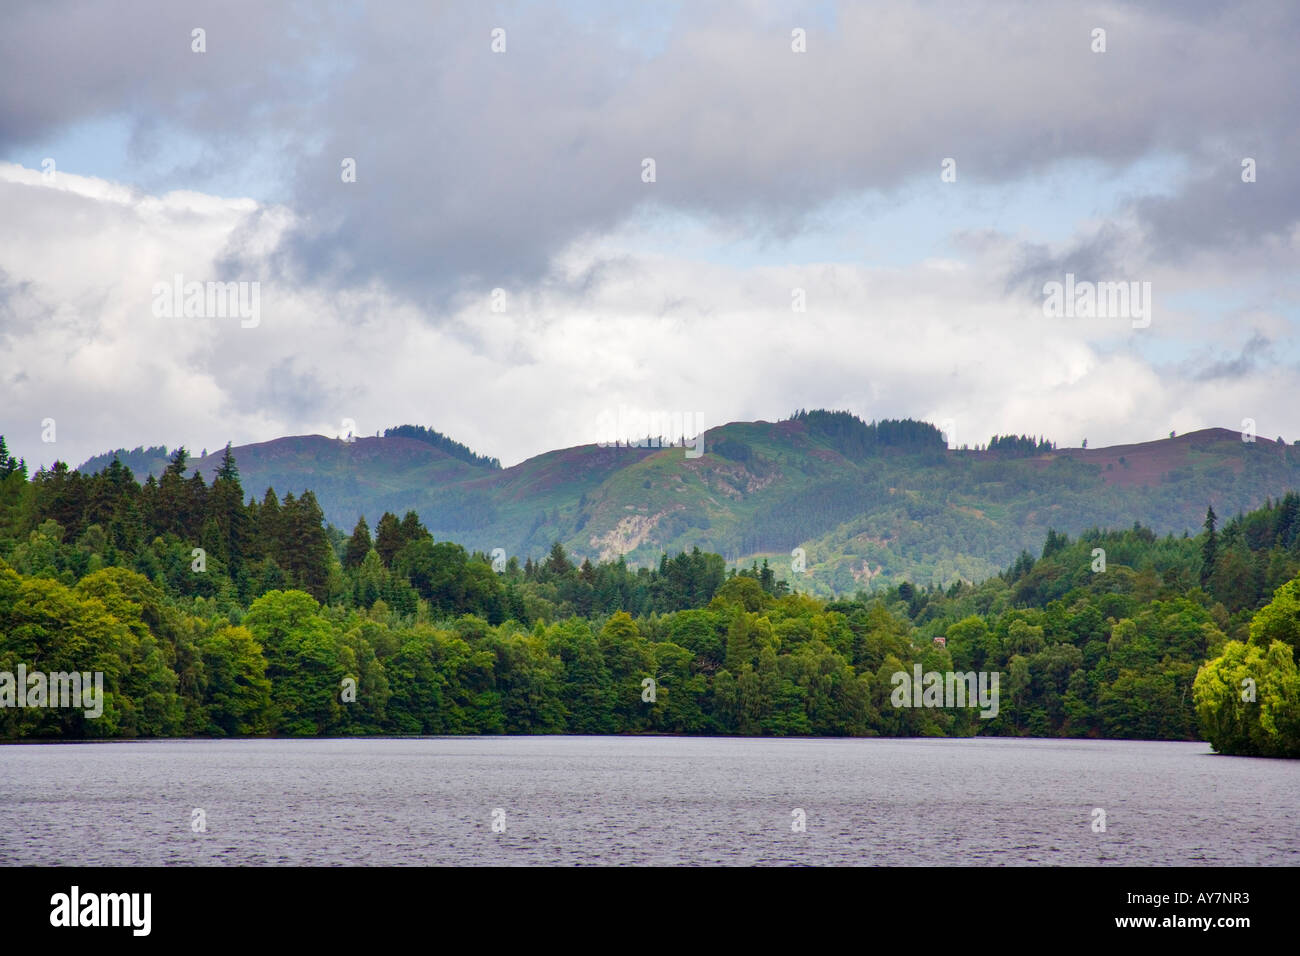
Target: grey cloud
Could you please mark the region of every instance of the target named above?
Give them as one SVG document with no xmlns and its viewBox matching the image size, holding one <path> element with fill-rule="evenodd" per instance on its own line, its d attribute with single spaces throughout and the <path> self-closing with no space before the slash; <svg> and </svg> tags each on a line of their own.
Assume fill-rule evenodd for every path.
<svg viewBox="0 0 1300 956">
<path fill-rule="evenodd" d="M 1046 247 L 1038 244 L 1023 244 L 1015 250 L 1016 261 L 1007 274 L 1005 290 L 1009 293 L 1020 292 L 1029 298 L 1042 301 L 1044 283 L 1051 281 L 1063 282 L 1066 274 L 1073 273 L 1078 281 L 1100 282 L 1105 281 L 1131 281 L 1140 277 L 1128 275 L 1121 257 L 1119 227 L 1108 223 L 1095 235 L 1079 242 L 1064 252 L 1054 253 Z"/>
<path fill-rule="evenodd" d="M 546 280 L 554 255 L 570 242 L 614 228 L 648 203 L 710 217 L 758 234 L 789 235 L 821 204 L 847 193 L 937 178 L 942 157 L 957 158 L 960 182 L 1002 182 L 1076 156 L 1123 164 L 1160 150 L 1204 158 L 1215 143 L 1248 141 L 1275 164 L 1250 198 L 1213 186 L 1208 172 L 1173 200 L 1135 200 L 1158 254 L 1278 232 L 1297 220 L 1296 199 L 1278 194 L 1288 177 L 1289 133 L 1300 116 L 1289 60 L 1299 31 L 1300 9 L 1283 4 L 1028 6 L 929 4 L 883 8 L 839 7 L 833 32 L 794 7 L 758 17 L 752 5 L 689 5 L 649 54 L 605 22 L 578 24 L 559 6 L 392 3 L 322 11 L 321 5 L 238 2 L 187 7 L 37 3 L 11 9 L 0 55 L 0 148 L 46 135 L 79 119 L 131 111 L 146 150 L 173 125 L 201 138 L 221 163 L 247 161 L 248 144 L 280 140 L 284 179 L 302 223 L 280 250 L 279 267 L 313 281 L 353 285 L 378 277 L 437 311 L 458 292 Z M 789 24 L 809 20 L 809 53 L 789 52 Z M 190 54 L 188 29 L 205 22 L 210 52 Z M 1108 53 L 1088 51 L 1090 29 L 1108 26 Z M 358 160 L 358 183 L 342 184 L 338 165 L 345 156 Z M 508 53 L 490 53 L 489 30 L 507 27 Z M 649 155 L 659 164 L 656 184 L 641 183 L 640 162 Z M 1030 282 L 1047 263 L 1028 262 L 1015 281 Z M 1102 252 L 1083 248 L 1073 255 L 1087 263 Z"/>
<path fill-rule="evenodd" d="M 1184 264 L 1193 256 L 1206 250 L 1231 249 L 1249 255 L 1253 246 L 1259 247 L 1269 239 L 1285 239 L 1300 220 L 1300 191 L 1294 187 L 1300 176 L 1300 135 L 1294 125 L 1300 117 L 1300 97 L 1286 122 L 1293 127 L 1280 137 L 1254 135 L 1238 139 L 1237 150 L 1225 156 L 1198 157 L 1200 172 L 1174 197 L 1145 197 L 1133 204 L 1146 236 L 1149 255 L 1156 261 Z M 1256 182 L 1242 182 L 1242 159 L 1248 157 L 1256 161 Z M 1261 266 L 1267 263 L 1267 250 L 1259 249 Z"/>
<path fill-rule="evenodd" d="M 1258 367 L 1261 358 L 1267 355 L 1272 342 L 1256 332 L 1235 357 L 1216 361 L 1198 370 L 1193 377 L 1195 381 L 1206 382 L 1223 379 L 1239 379 L 1255 371 Z"/>
<path fill-rule="evenodd" d="M 278 415 L 293 421 L 311 421 L 340 419 L 346 415 L 348 389 L 332 385 L 310 368 L 299 368 L 294 359 L 288 358 L 277 362 L 267 371 L 260 389 L 249 395 L 247 401 L 241 401 L 237 390 L 231 396 L 235 409 L 242 412 L 260 408 L 273 408 Z"/>
</svg>

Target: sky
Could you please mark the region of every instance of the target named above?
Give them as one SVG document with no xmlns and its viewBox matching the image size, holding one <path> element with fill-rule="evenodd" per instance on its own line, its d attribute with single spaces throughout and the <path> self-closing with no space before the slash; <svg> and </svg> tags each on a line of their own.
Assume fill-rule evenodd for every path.
<svg viewBox="0 0 1300 956">
<path fill-rule="evenodd" d="M 1300 440 L 1300 5 L 1292 3 L 490 3 L 103 2 L 11 0 L 0 11 L 0 433 L 32 469 L 121 447 L 183 444 L 194 452 L 300 434 L 370 434 L 401 423 L 425 424 L 509 465 L 551 449 L 597 441 L 610 416 L 690 414 L 706 425 L 784 418 L 799 408 L 849 409 L 866 420 L 911 417 L 939 424 L 953 445 L 985 443 L 993 433 L 1041 434 L 1064 446 L 1118 444 L 1251 420 L 1261 436 Z M 1049 308 L 1049 289 L 1070 285 L 1118 283 L 1144 295 L 1107 314 Z M 238 283 L 247 309 L 237 314 L 200 295 L 185 309 L 188 284 Z"/>
</svg>

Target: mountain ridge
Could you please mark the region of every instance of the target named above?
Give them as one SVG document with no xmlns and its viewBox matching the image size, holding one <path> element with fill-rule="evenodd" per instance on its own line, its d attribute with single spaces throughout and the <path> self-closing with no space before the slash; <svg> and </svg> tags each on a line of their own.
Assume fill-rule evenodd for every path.
<svg viewBox="0 0 1300 956">
<path fill-rule="evenodd" d="M 1012 562 L 1020 551 L 1038 547 L 1049 528 L 1076 534 L 1090 527 L 1121 527 L 1140 523 L 1162 534 L 1194 531 L 1211 504 L 1223 515 L 1250 509 L 1300 486 L 1300 449 L 1263 438 L 1243 443 L 1240 432 L 1210 427 L 1170 438 L 1098 448 L 1052 447 L 1027 453 L 986 449 L 947 449 L 934 426 L 917 422 L 868 424 L 841 413 L 813 413 L 801 419 L 728 423 L 705 431 L 703 455 L 691 459 L 680 446 L 659 448 L 576 446 L 548 451 L 502 469 L 460 459 L 422 441 L 394 435 L 343 440 L 317 435 L 289 436 L 232 448 L 247 496 L 313 490 L 329 522 L 346 532 L 363 513 L 373 526 L 383 511 L 415 511 L 434 534 L 479 550 L 538 557 L 556 540 L 579 559 L 625 558 L 632 564 L 656 562 L 662 554 L 699 547 L 742 563 L 767 557 L 794 567 L 802 559 L 801 586 L 816 593 L 836 594 L 908 580 L 941 585 L 990 577 Z M 219 450 L 188 465 L 211 480 L 224 452 Z"/>
</svg>

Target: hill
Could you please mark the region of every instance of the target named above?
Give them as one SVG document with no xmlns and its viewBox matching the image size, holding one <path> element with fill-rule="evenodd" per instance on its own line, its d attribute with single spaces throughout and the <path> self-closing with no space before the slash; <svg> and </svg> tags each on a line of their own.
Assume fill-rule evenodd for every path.
<svg viewBox="0 0 1300 956">
<path fill-rule="evenodd" d="M 0 708 L 0 739 L 166 736 L 524 733 L 1112 737 L 1172 740 L 1208 739 L 1220 753 L 1300 757 L 1300 684 L 1293 653 L 1300 640 L 1300 496 L 1294 493 L 1219 525 L 1212 512 L 1196 537 L 1158 537 L 1148 528 L 1047 535 L 1038 560 L 1028 554 L 978 585 L 898 586 L 829 601 L 791 591 L 771 567 L 727 571 L 722 556 L 695 550 L 632 571 L 623 560 L 577 563 L 556 543 L 543 561 L 496 561 L 430 535 L 414 513 L 381 516 L 373 538 L 364 526 L 332 541 L 313 492 L 248 502 L 230 461 L 210 485 L 177 460 L 159 480 L 139 485 L 119 462 L 89 478 L 60 465 L 29 478 L 20 464 L 0 478 L 0 664 L 37 659 L 50 668 L 90 667 L 106 676 L 103 714 L 89 719 L 75 708 Z M 905 460 L 934 443 L 924 432 L 846 431 L 831 419 L 804 421 L 857 460 Z M 968 696 L 918 701 L 906 679 L 918 671 L 965 681 Z M 994 446 L 1000 454 L 1056 451 L 1050 444 L 1012 438 Z M 351 677 L 356 699 L 338 695 Z"/>
<path fill-rule="evenodd" d="M 929 585 L 984 580 L 1040 544 L 1049 528 L 1074 535 L 1094 527 L 1146 526 L 1159 534 L 1195 532 L 1210 504 L 1224 517 L 1249 510 L 1300 486 L 1300 449 L 1264 439 L 1244 444 L 1238 432 L 1215 428 L 1161 440 L 1103 448 L 1057 448 L 1027 440 L 1028 452 L 1011 447 L 948 450 L 937 428 L 920 422 L 865 423 L 846 413 L 802 412 L 785 421 L 732 422 L 705 432 L 703 456 L 690 458 L 681 447 L 650 448 L 581 446 L 545 453 L 503 470 L 480 455 L 455 456 L 427 442 L 394 434 L 345 442 L 320 436 L 296 436 L 232 449 L 248 492 L 314 492 L 328 521 L 347 532 L 363 514 L 373 524 L 383 512 L 415 511 L 436 538 L 456 540 L 473 549 L 540 558 L 556 540 L 579 559 L 608 560 L 623 554 L 633 565 L 657 562 L 661 554 L 699 548 L 743 564 L 766 556 L 785 573 L 793 567 L 792 549 L 803 548 L 807 570 L 789 575 L 798 589 L 829 595 L 911 581 Z M 220 462 L 220 451 L 190 464 L 210 480 Z"/>
</svg>

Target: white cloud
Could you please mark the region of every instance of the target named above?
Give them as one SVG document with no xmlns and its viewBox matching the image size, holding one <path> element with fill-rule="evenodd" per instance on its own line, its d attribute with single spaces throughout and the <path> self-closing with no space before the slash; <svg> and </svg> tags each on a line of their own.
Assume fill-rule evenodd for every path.
<svg viewBox="0 0 1300 956">
<path fill-rule="evenodd" d="M 1262 434 L 1300 434 L 1298 412 L 1278 409 L 1277 395 L 1295 393 L 1300 375 L 1293 366 L 1265 364 L 1257 373 L 1195 382 L 1196 366 L 1143 356 L 1156 341 L 1196 345 L 1202 363 L 1238 354 L 1240 331 L 1215 352 L 1202 322 L 1166 308 L 1150 329 L 1134 330 L 1126 320 L 1046 320 L 1039 303 L 1007 290 L 1004 240 L 906 268 L 830 263 L 747 267 L 637 250 L 635 236 L 614 234 L 573 244 L 556 259 L 558 277 L 590 276 L 584 290 L 565 280 L 510 291 L 508 312 L 492 313 L 487 298 L 466 299 L 440 321 L 378 283 L 336 292 L 289 284 L 271 266 L 276 237 L 295 221 L 287 209 L 190 192 L 151 196 L 119 185 L 63 173 L 53 190 L 32 170 L 0 164 L 0 263 L 4 264 L 0 433 L 34 465 L 62 458 L 74 464 L 111 447 L 186 443 L 193 451 L 307 432 L 336 433 L 343 418 L 354 419 L 361 434 L 406 421 L 430 425 L 508 464 L 544 450 L 596 440 L 599 414 L 623 406 L 669 412 L 702 412 L 706 424 L 781 416 L 799 407 L 848 407 L 865 417 L 955 419 L 960 442 L 984 442 L 994 432 L 1041 433 L 1067 444 L 1147 440 L 1169 431 L 1258 419 Z M 175 275 L 262 281 L 262 320 L 246 330 L 235 319 L 158 319 L 151 312 L 151 287 Z M 1288 334 L 1290 324 L 1264 312 L 1251 321 L 1273 340 Z M 239 275 L 221 275 L 221 261 L 235 241 L 245 250 Z M 40 443 L 40 421 L 58 420 L 58 444 Z M 791 311 L 793 287 L 806 289 L 807 312 Z M 1200 278 L 1166 271 L 1161 282 L 1195 284 Z"/>
</svg>

